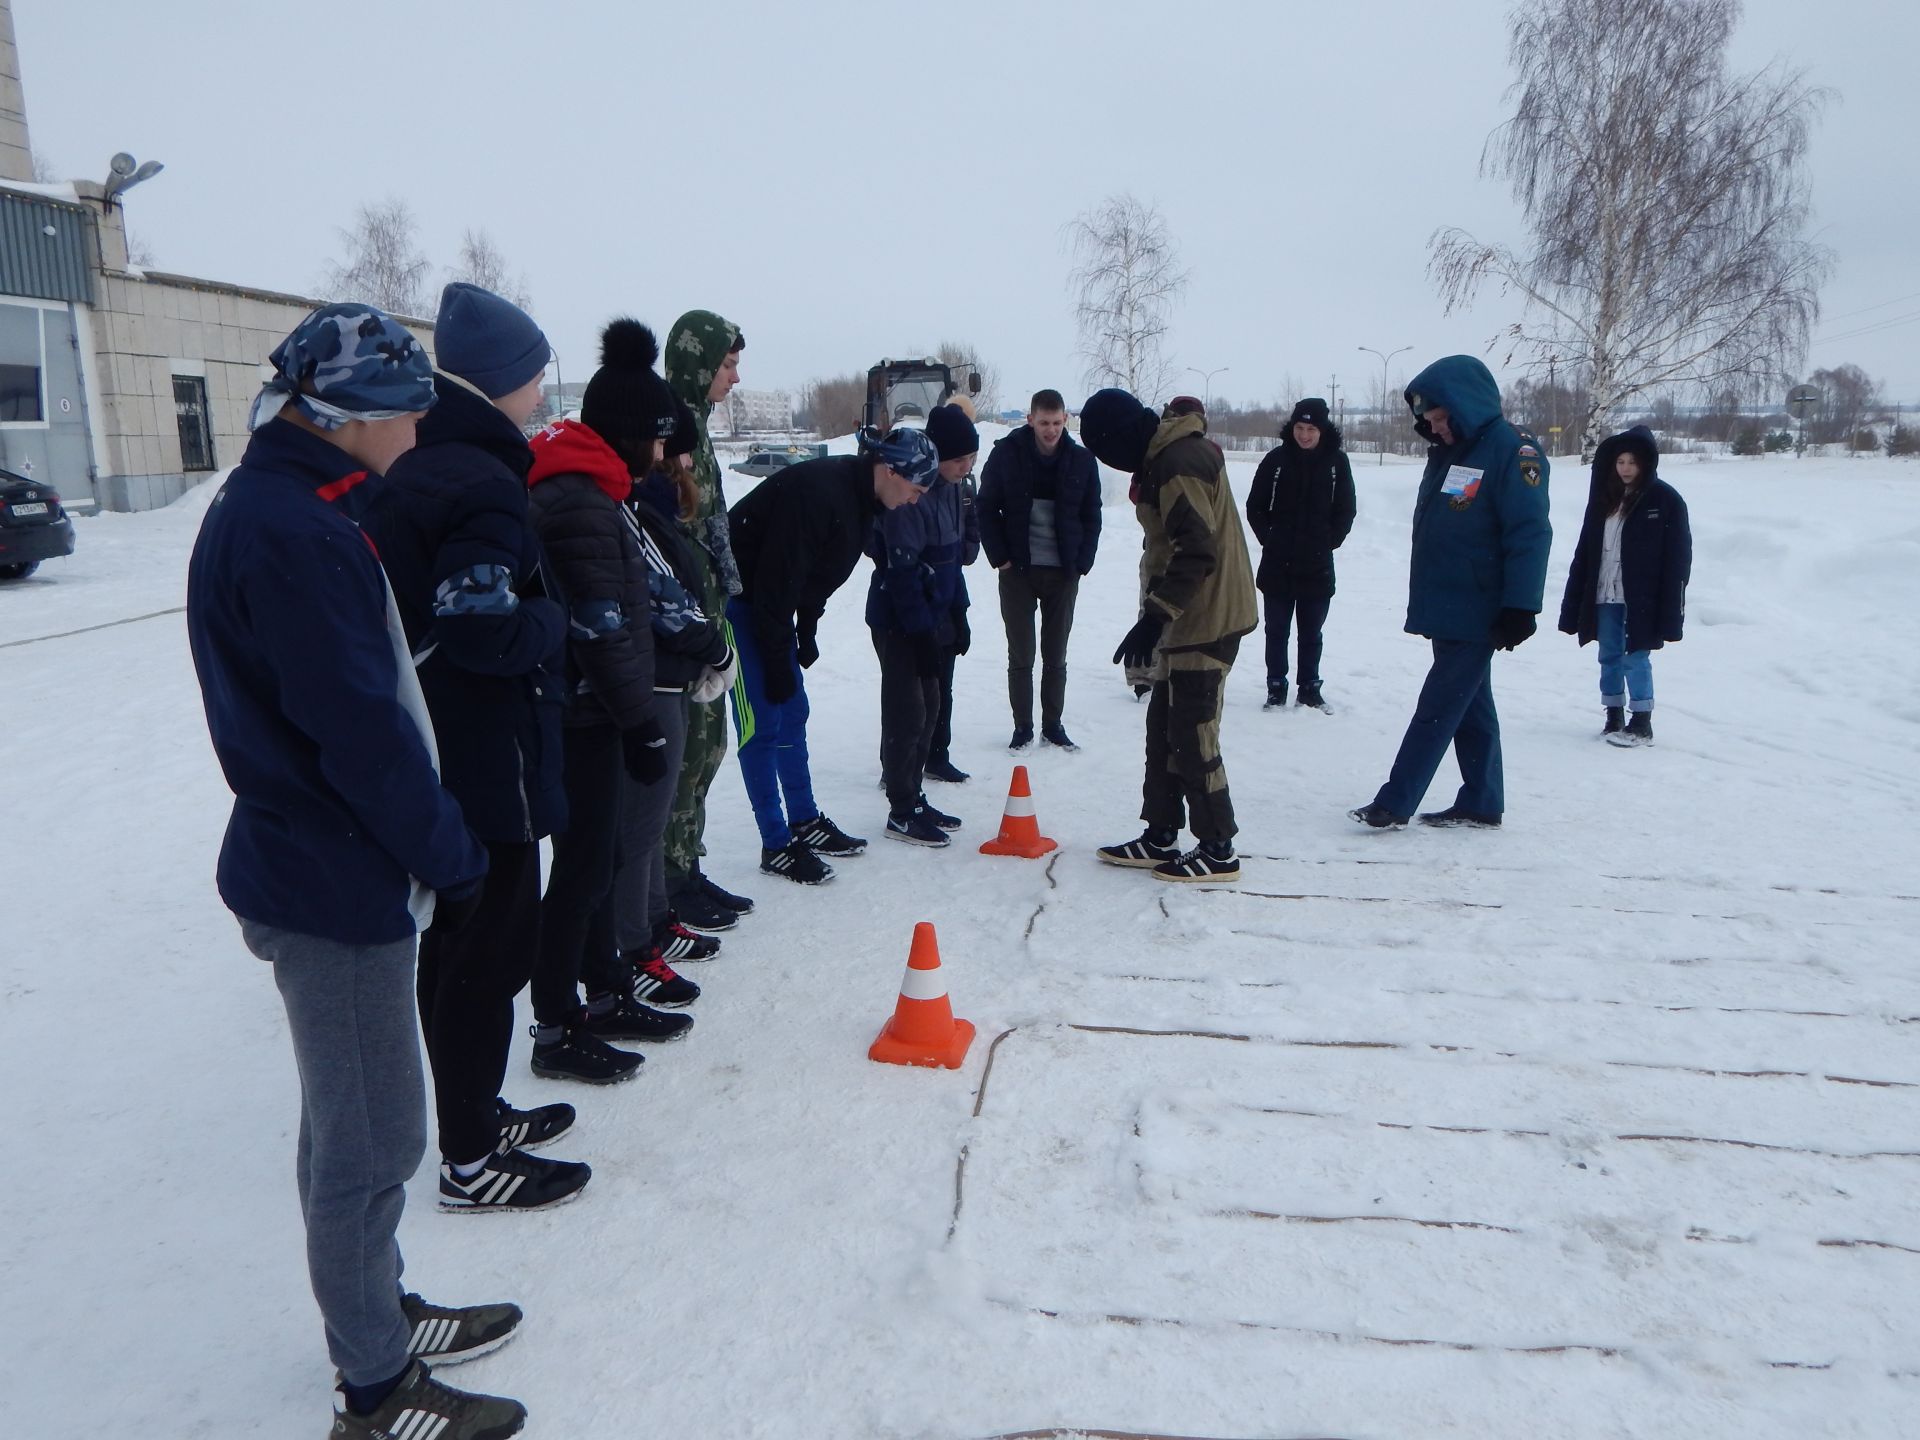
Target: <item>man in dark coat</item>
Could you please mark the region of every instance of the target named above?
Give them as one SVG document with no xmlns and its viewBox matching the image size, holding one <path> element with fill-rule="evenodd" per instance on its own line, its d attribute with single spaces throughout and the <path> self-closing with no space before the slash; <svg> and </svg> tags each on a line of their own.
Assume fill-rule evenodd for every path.
<svg viewBox="0 0 1920 1440">
<path fill-rule="evenodd" d="M 1659 448 L 1650 429 L 1640 425 L 1603 441 L 1595 453 L 1589 499 L 1561 605 L 1558 628 L 1585 643 L 1598 639 L 1605 735 L 1611 744 L 1651 744 L 1654 700 L 1650 652 L 1682 639 L 1692 553 L 1689 516 L 1683 497 L 1658 475 Z"/>
<path fill-rule="evenodd" d="M 806 461 L 774 473 L 733 506 L 730 513 L 733 549 L 743 589 L 727 606 L 738 653 L 739 675 L 733 694 L 742 776 L 763 839 L 762 871 L 803 884 L 824 884 L 835 872 L 818 857 L 862 854 L 866 840 L 848 835 L 823 814 L 813 794 L 807 747 L 808 702 L 801 672 L 818 660 L 817 627 L 829 597 L 845 583 L 864 551 L 879 511 L 917 503 L 937 476 L 938 457 L 933 443 L 919 430 L 895 429 L 884 436 L 862 431 L 859 454 Z"/>
<path fill-rule="evenodd" d="M 504 1342 L 522 1318 L 514 1305 L 444 1309 L 402 1292 L 397 1226 L 426 1141 L 426 1108 L 413 989 L 416 934 L 435 920 L 456 931 L 477 907 L 488 854 L 439 780 L 434 735 L 386 579 L 359 519 L 367 490 L 413 444 L 416 421 L 436 404 L 428 357 L 405 327 L 369 305 L 339 304 L 315 310 L 271 354 L 273 373 L 251 409 L 247 451 L 206 512 L 189 564 L 186 624 L 214 751 L 236 799 L 218 863 L 218 887 L 252 953 L 270 964 L 285 1006 L 302 1091 L 296 1174 L 311 1282 L 340 1384 L 332 1435 L 363 1440 L 406 1426 L 464 1437 L 515 1434 L 526 1414 L 518 1403 L 449 1390 L 420 1362 L 462 1360 Z"/>
<path fill-rule="evenodd" d="M 1420 373 L 1404 393 L 1418 432 L 1431 445 L 1413 516 L 1407 632 L 1430 638 L 1434 659 L 1388 779 L 1371 803 L 1348 813 L 1375 830 L 1405 828 L 1451 744 L 1464 782 L 1452 807 L 1419 815 L 1423 824 L 1492 828 L 1501 824 L 1504 796 L 1499 726 L 1491 688 L 1492 654 L 1521 645 L 1536 629 L 1551 541 L 1546 460 L 1534 440 L 1504 419 L 1497 385 L 1484 363 L 1469 355 L 1443 357 Z"/>
<path fill-rule="evenodd" d="M 1102 516 L 1099 471 L 1092 454 L 1068 435 L 1066 405 L 1059 392 L 1048 388 L 1033 395 L 1026 423 L 995 444 L 982 474 L 979 502 L 981 547 L 998 576 L 1000 604 L 1008 645 L 1008 692 L 1014 727 L 1011 748 L 1020 751 L 1033 743 L 1034 611 L 1040 611 L 1041 735 L 1047 743 L 1074 750 L 1063 724 L 1068 645 L 1079 583 L 1095 564 Z"/>
<path fill-rule="evenodd" d="M 575 1111 L 565 1104 L 515 1111 L 499 1098 L 513 1032 L 514 998 L 531 976 L 539 942 L 540 840 L 565 824 L 561 737 L 565 615 L 543 590 L 537 544 L 528 520 L 525 475 L 533 460 L 521 427 L 541 402 L 550 347 L 534 322 L 510 302 L 479 287 L 455 282 L 444 290 L 436 324 L 438 402 L 419 427 L 417 446 L 394 464 L 365 521 L 388 574 L 441 750 L 443 781 L 488 849 L 489 867 L 475 920 L 452 933 L 436 924 L 421 941 L 417 990 L 440 1130 L 442 1207 L 531 1209 L 568 1199 L 587 1182 L 589 1167 L 527 1154 L 520 1143 L 545 1144 L 571 1127 Z"/>
<path fill-rule="evenodd" d="M 1296 617 L 1299 629 L 1299 705 L 1326 710 L 1321 690 L 1322 631 L 1335 589 L 1333 553 L 1350 533 L 1357 507 L 1351 468 L 1324 399 L 1306 398 L 1295 405 L 1280 446 L 1266 454 L 1256 471 L 1246 506 L 1247 520 L 1263 550 L 1255 581 L 1266 602 L 1266 666 L 1269 709 L 1286 705 L 1288 632 Z"/>
</svg>

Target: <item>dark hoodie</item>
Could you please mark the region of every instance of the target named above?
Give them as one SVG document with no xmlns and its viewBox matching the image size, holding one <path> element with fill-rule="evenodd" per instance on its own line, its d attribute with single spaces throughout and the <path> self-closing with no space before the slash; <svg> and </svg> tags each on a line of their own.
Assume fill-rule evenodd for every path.
<svg viewBox="0 0 1920 1440">
<path fill-rule="evenodd" d="M 874 458 L 863 454 L 820 458 L 791 466 L 770 475 L 731 508 L 731 538 L 743 588 L 739 599 L 750 610 L 752 638 L 769 668 L 787 664 L 798 636 L 813 637 L 827 600 L 850 576 L 864 550 L 880 506 L 873 486 Z"/>
<path fill-rule="evenodd" d="M 562 420 L 540 432 L 532 441 L 533 463 L 528 475 L 530 517 L 547 556 L 551 587 L 567 610 L 569 670 L 576 696 L 568 724 L 614 724 L 626 731 L 650 719 L 655 672 L 648 575 L 637 531 L 623 506 L 633 487 L 625 462 L 596 432 L 576 421 Z"/>
<path fill-rule="evenodd" d="M 1597 637 L 1596 595 L 1607 519 L 1614 507 L 1610 482 L 1618 455 L 1631 452 L 1639 459 L 1643 478 L 1628 501 L 1620 538 L 1622 588 L 1626 604 L 1626 648 L 1630 651 L 1652 650 L 1682 639 L 1686 589 L 1691 571 L 1691 540 L 1688 510 L 1679 493 L 1658 477 L 1658 447 L 1652 432 L 1642 425 L 1604 440 L 1597 449 L 1591 476 L 1589 498 L 1561 606 L 1558 629 L 1577 636 L 1582 646 Z"/>
<path fill-rule="evenodd" d="M 1335 591 L 1333 552 L 1344 542 L 1351 529 L 1357 510 L 1354 481 L 1338 428 L 1329 423 L 1321 426 L 1321 441 L 1312 451 L 1300 448 L 1289 424 L 1279 446 L 1267 453 L 1256 470 L 1246 507 L 1247 520 L 1263 550 L 1255 582 L 1262 590 L 1280 588 L 1305 597 L 1330 597 Z"/>
<path fill-rule="evenodd" d="M 1540 612 L 1551 543 L 1548 497 L 1548 463 L 1531 437 L 1521 433 L 1502 416 L 1499 390 L 1488 368 L 1474 356 L 1454 355 L 1435 362 L 1417 375 L 1404 394 L 1410 408 L 1441 406 L 1449 412 L 1453 443 L 1439 445 L 1424 418 L 1414 427 L 1431 445 L 1413 516 L 1407 632 L 1432 638 L 1471 643 L 1491 643 L 1493 627 L 1503 609 Z M 1450 474 L 1455 475 L 1461 494 L 1446 494 Z"/>
</svg>

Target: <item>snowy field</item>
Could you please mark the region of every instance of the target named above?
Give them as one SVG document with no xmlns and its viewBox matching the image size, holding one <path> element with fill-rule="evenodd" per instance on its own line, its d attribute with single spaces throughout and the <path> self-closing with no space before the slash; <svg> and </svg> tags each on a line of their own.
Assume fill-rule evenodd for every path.
<svg viewBox="0 0 1920 1440">
<path fill-rule="evenodd" d="M 1046 863 L 982 858 L 1007 790 L 1004 653 L 991 578 L 975 568 L 975 651 L 961 662 L 954 759 L 976 778 L 932 797 L 966 821 L 946 854 L 880 843 L 875 658 L 861 623 L 865 567 L 829 610 L 810 683 L 817 790 L 832 817 L 878 843 L 818 892 L 764 878 L 736 767 L 724 770 L 712 803 L 710 873 L 761 902 L 707 967 L 695 1033 L 611 1093 L 534 1080 L 518 1040 L 509 1098 L 576 1102 L 582 1123 L 554 1152 L 596 1166 L 580 1203 L 531 1217 L 443 1216 L 424 1166 L 402 1232 L 410 1283 L 437 1301 L 519 1300 L 528 1318 L 514 1345 L 448 1378 L 526 1401 L 532 1437 L 802 1440 L 1128 1432 L 1213 1437 L 1909 1437 L 1920 1431 L 1920 844 L 1920 466 L 1877 460 L 1674 462 L 1698 550 L 1686 642 L 1656 656 L 1658 745 L 1627 752 L 1600 743 L 1595 653 L 1550 630 L 1587 487 L 1577 462 L 1558 466 L 1547 628 L 1496 668 L 1510 807 L 1502 832 L 1363 833 L 1343 816 L 1382 780 L 1426 666 L 1425 643 L 1401 634 L 1413 466 L 1356 464 L 1361 506 L 1327 633 L 1326 692 L 1337 713 L 1262 713 L 1257 636 L 1232 677 L 1223 739 L 1248 858 L 1233 888 L 1183 888 L 1095 864 L 1092 847 L 1136 834 L 1142 714 L 1107 658 L 1132 619 L 1139 532 L 1125 506 L 1108 508 L 1099 565 L 1080 595 L 1067 723 L 1084 750 L 1031 757 L 1039 819 L 1062 849 Z M 81 520 L 77 556 L 0 590 L 0 713 L 10 898 L 0 953 L 0 1082 L 16 1131 L 0 1201 L 8 1435 L 319 1436 L 332 1383 L 304 1271 L 292 1172 L 297 1086 L 277 994 L 217 899 L 211 877 L 229 800 L 209 750 L 179 613 L 204 487 L 165 512 Z M 958 1074 L 869 1064 L 918 919 L 936 922 L 956 1008 L 981 1034 Z M 1427 802 L 1451 802 L 1451 762 Z"/>
</svg>

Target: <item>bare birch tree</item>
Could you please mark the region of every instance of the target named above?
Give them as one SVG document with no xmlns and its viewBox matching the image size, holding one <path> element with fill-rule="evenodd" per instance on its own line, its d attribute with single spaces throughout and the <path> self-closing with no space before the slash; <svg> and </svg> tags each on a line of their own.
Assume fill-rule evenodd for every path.
<svg viewBox="0 0 1920 1440">
<path fill-rule="evenodd" d="M 1739 0 L 1530 0 L 1512 14 L 1508 39 L 1516 112 L 1487 142 L 1481 173 L 1507 179 L 1526 216 L 1529 238 L 1524 251 L 1482 241 L 1453 226 L 1434 232 L 1430 270 L 1452 310 L 1467 305 L 1488 279 L 1525 301 L 1524 319 L 1496 336 L 1537 364 L 1550 354 L 1584 367 L 1588 393 L 1577 423 L 1588 456 L 1621 404 L 1658 387 L 1774 381 L 1798 367 L 1831 258 L 1805 238 L 1808 205 L 1805 169 L 1809 132 L 1825 94 L 1809 87 L 1802 72 L 1771 66 L 1749 74 L 1728 73 L 1725 50 L 1741 11 Z"/>
<path fill-rule="evenodd" d="M 1075 264 L 1069 275 L 1079 336 L 1079 353 L 1088 364 L 1083 377 L 1090 386 L 1120 385 L 1151 405 L 1169 389 L 1174 371 L 1162 348 L 1169 329 L 1173 304 L 1184 291 L 1189 277 L 1179 264 L 1176 246 L 1157 207 L 1122 193 L 1077 216 L 1065 229 Z"/>
<path fill-rule="evenodd" d="M 475 285 L 498 294 L 523 310 L 532 310 L 531 299 L 524 274 L 511 274 L 507 259 L 486 231 L 469 228 L 463 232 L 459 260 L 449 273 L 449 280 Z"/>
<path fill-rule="evenodd" d="M 982 360 L 977 349 L 969 343 L 944 339 L 933 352 L 939 360 L 953 367 L 965 366 L 981 376 L 981 387 L 977 395 L 971 397 L 978 414 L 983 417 L 990 417 L 998 412 L 1000 405 L 998 368 Z M 956 382 L 960 388 L 959 393 L 966 393 L 965 382 L 956 375 Z"/>
<path fill-rule="evenodd" d="M 390 198 L 381 202 L 361 205 L 353 229 L 339 231 L 347 257 L 329 267 L 323 282 L 324 293 L 332 299 L 364 301 L 389 311 L 410 316 L 420 316 L 428 302 L 424 287 L 433 267 L 417 247 L 415 218 L 404 199 Z"/>
</svg>

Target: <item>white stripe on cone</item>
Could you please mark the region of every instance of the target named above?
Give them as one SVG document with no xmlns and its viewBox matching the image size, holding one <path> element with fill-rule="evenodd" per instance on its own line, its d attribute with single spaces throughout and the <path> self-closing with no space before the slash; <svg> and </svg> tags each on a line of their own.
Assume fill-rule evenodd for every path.
<svg viewBox="0 0 1920 1440">
<path fill-rule="evenodd" d="M 1034 802 L 1031 796 L 1010 796 L 1003 812 L 1005 816 L 1017 818 L 1032 818 L 1036 814 Z"/>
<path fill-rule="evenodd" d="M 903 998 L 919 1001 L 935 1000 L 946 997 L 948 992 L 940 969 L 918 969 L 908 966 L 900 993 Z"/>
</svg>

